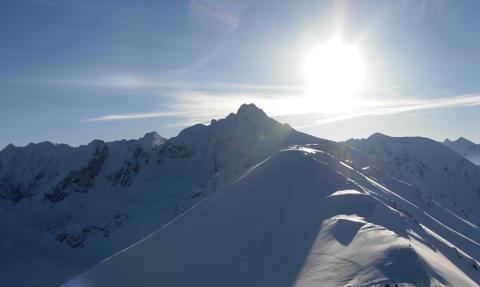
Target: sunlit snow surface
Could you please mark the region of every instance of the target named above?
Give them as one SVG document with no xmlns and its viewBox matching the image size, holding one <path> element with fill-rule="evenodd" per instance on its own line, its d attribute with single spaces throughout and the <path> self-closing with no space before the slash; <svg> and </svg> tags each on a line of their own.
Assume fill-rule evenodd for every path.
<svg viewBox="0 0 480 287">
<path fill-rule="evenodd" d="M 478 261 L 480 257 L 480 235 L 477 216 L 466 219 L 447 209 L 439 202 L 432 204 L 432 199 L 404 182 L 376 170 L 357 168 L 354 163 L 368 162 L 368 158 L 361 152 L 352 155 L 354 161 L 343 161 L 313 145 L 286 148 L 252 168 L 237 180 L 225 186 L 147 238 L 96 265 L 65 285 L 70 287 L 123 286 L 383 286 L 388 282 L 408 286 L 479 286 L 480 276 Z"/>
</svg>

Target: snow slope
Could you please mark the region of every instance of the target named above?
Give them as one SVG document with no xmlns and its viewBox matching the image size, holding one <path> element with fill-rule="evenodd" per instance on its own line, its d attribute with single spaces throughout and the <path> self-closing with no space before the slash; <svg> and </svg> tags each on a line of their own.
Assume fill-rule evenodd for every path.
<svg viewBox="0 0 480 287">
<path fill-rule="evenodd" d="M 471 161 L 477 165 L 480 165 L 480 144 L 476 144 L 462 137 L 461 137 L 454 141 L 448 140 L 450 139 L 445 139 L 444 144 L 446 145 L 458 153 Z"/>
<path fill-rule="evenodd" d="M 410 183 L 422 193 L 443 204 L 449 205 L 465 218 L 470 218 L 471 216 L 480 217 L 480 168 L 444 145 L 431 139 L 419 137 L 392 137 L 377 133 L 366 139 L 346 141 L 346 145 L 369 155 L 375 161 L 363 164 L 375 170 L 381 170 L 398 179 Z"/>
<path fill-rule="evenodd" d="M 478 226 L 445 209 L 440 203 L 428 208 L 429 199 L 418 195 L 416 189 L 409 184 L 396 180 L 380 172 L 376 175 L 387 179 L 384 185 L 365 173 L 368 169 L 358 168 L 352 163 L 324 151 L 325 145 L 318 144 L 291 147 L 280 151 L 248 170 L 236 180 L 228 184 L 156 232 L 128 248 L 108 258 L 63 286 L 309 286 L 382 286 L 386 283 L 400 283 L 405 286 L 478 286 L 480 279 L 478 263 L 480 255 L 480 234 Z M 362 162 L 370 159 L 364 152 L 351 150 L 350 155 Z"/>
</svg>

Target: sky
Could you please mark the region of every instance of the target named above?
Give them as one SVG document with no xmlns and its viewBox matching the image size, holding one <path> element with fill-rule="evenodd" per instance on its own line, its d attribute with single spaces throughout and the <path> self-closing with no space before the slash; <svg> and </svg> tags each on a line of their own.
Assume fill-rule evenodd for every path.
<svg viewBox="0 0 480 287">
<path fill-rule="evenodd" d="M 254 103 L 274 118 L 315 136 L 336 140 L 368 137 L 371 133 L 380 132 L 394 136 L 424 136 L 439 140 L 463 136 L 480 144 L 480 101 L 480 2 L 447 0 L 361 1 L 235 1 L 193 0 L 189 1 L 107 0 L 0 0 L 0 149 L 8 144 L 25 145 L 31 142 L 49 141 L 74 145 L 86 144 L 94 139 L 111 140 L 140 137 L 147 132 L 156 131 L 165 137 L 172 137 L 188 126 L 224 117 L 244 103 Z M 323 43 L 328 43 L 336 34 L 344 44 L 360 50 L 366 73 L 364 84 L 349 100 L 359 104 L 331 112 L 326 104 L 336 96 L 324 93 L 306 96 L 305 55 Z M 336 102 L 348 105 L 346 98 Z"/>
</svg>

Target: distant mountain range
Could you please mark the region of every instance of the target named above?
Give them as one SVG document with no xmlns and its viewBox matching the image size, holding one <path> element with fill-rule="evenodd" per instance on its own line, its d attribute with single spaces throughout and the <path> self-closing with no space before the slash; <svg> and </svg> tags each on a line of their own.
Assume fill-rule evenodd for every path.
<svg viewBox="0 0 480 287">
<path fill-rule="evenodd" d="M 449 143 L 444 144 L 425 138 L 399 138 L 375 134 L 366 139 L 335 142 L 310 136 L 272 119 L 252 103 L 220 120 L 212 120 L 210 125 L 195 125 L 184 130 L 177 136 L 168 140 L 153 132 L 139 139 L 108 142 L 97 140 L 78 148 L 46 142 L 23 147 L 7 146 L 0 155 L 0 286 L 57 286 L 66 281 L 66 286 L 366 286 L 390 283 L 412 284 L 418 286 L 477 286 L 480 282 L 480 169 Z"/>
<path fill-rule="evenodd" d="M 476 144 L 462 137 L 461 137 L 454 141 L 448 140 L 450 139 L 445 139 L 444 144 L 448 146 L 458 153 L 471 161 L 477 165 L 480 165 L 480 144 Z"/>
</svg>

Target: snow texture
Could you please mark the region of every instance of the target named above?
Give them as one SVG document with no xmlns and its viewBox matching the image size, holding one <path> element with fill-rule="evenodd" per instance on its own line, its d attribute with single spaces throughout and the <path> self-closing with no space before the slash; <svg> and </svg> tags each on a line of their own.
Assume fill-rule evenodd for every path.
<svg viewBox="0 0 480 287">
<path fill-rule="evenodd" d="M 391 189 L 321 149 L 321 145 L 309 145 L 305 147 L 292 147 L 279 151 L 154 233 L 119 253 L 101 262 L 64 286 L 181 286 L 383 286 L 387 283 L 397 283 L 406 286 L 478 286 L 480 275 L 478 271 L 479 232 L 478 227 L 452 215 L 439 205 L 425 210 L 420 205 L 428 206 L 427 198 L 418 197 L 411 186 L 393 181 Z"/>
</svg>

